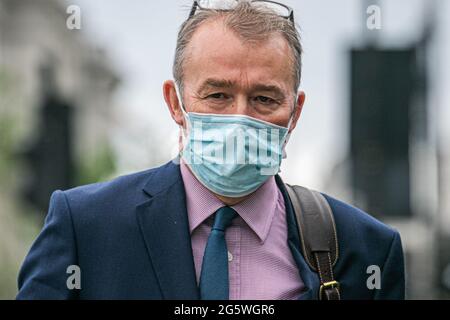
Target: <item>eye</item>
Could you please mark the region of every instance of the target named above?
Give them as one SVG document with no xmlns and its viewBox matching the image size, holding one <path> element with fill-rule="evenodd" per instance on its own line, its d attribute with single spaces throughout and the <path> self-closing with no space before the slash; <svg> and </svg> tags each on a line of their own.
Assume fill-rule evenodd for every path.
<svg viewBox="0 0 450 320">
<path fill-rule="evenodd" d="M 223 93 L 214 93 L 209 95 L 205 98 L 210 99 L 218 100 L 225 99 L 228 97 Z"/>
<path fill-rule="evenodd" d="M 267 105 L 273 104 L 277 103 L 277 101 L 269 97 L 265 96 L 258 96 L 254 98 L 255 101 L 262 104 Z"/>
</svg>

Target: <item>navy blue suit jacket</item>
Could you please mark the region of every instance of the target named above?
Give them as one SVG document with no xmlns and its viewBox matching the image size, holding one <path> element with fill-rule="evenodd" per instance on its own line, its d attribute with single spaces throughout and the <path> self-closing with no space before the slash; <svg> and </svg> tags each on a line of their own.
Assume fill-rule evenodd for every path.
<svg viewBox="0 0 450 320">
<path fill-rule="evenodd" d="M 33 244 L 20 270 L 18 299 L 199 299 L 199 293 L 196 281 L 185 200 L 184 186 L 178 165 L 170 162 L 160 167 L 118 178 L 109 182 L 93 184 L 65 191 L 55 191 L 51 197 L 49 210 L 43 229 Z M 335 275 L 341 286 L 341 298 L 346 299 L 404 299 L 404 270 L 402 246 L 398 232 L 385 225 L 358 209 L 325 195 L 334 213 L 339 245 L 340 256 L 335 267 Z M 317 299 L 319 284 L 318 275 L 309 268 L 302 255 L 294 212 L 281 179 L 277 176 L 277 183 L 284 197 L 288 224 L 288 243 L 306 288 L 300 299 Z M 367 267 L 376 264 L 381 270 L 381 288 L 370 290 L 367 285 L 368 274 Z M 67 273 L 67 268 L 72 265 L 79 265 L 81 273 L 81 289 L 68 289 L 66 282 L 71 273 Z"/>
</svg>

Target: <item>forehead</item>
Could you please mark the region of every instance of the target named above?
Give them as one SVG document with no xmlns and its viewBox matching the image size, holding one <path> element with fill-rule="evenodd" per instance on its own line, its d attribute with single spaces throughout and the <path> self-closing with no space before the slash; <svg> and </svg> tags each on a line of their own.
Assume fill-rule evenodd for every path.
<svg viewBox="0 0 450 320">
<path fill-rule="evenodd" d="M 184 65 L 185 82 L 200 82 L 204 79 L 214 77 L 223 78 L 242 83 L 244 80 L 246 84 L 256 82 L 261 83 L 274 82 L 284 87 L 293 86 L 292 65 L 292 52 L 285 38 L 279 33 L 270 34 L 266 39 L 258 41 L 247 41 L 238 36 L 236 32 L 228 28 L 221 19 L 204 22 L 195 32 L 187 48 L 187 58 Z"/>
</svg>

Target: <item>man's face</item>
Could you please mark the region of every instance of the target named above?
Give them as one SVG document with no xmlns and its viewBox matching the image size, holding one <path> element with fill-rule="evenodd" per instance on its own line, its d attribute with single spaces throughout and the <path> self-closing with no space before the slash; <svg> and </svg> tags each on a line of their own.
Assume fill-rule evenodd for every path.
<svg viewBox="0 0 450 320">
<path fill-rule="evenodd" d="M 226 28 L 221 20 L 207 22 L 200 27 L 193 36 L 187 48 L 187 58 L 184 65 L 184 82 L 183 101 L 187 112 L 226 114 L 239 114 L 246 115 L 286 127 L 296 107 L 291 128 L 295 127 L 304 99 L 303 91 L 298 94 L 293 90 L 294 84 L 292 69 L 291 51 L 286 40 L 279 34 L 271 35 L 265 42 L 245 43 L 230 30 Z M 183 117 L 178 107 L 174 106 L 171 109 L 172 116 L 178 124 L 184 125 Z"/>
</svg>

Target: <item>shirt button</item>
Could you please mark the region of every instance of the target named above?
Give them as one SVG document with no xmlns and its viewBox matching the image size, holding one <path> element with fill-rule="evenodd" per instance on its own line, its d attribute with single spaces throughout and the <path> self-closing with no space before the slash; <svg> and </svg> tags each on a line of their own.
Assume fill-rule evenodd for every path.
<svg viewBox="0 0 450 320">
<path fill-rule="evenodd" d="M 228 260 L 230 263 L 233 259 L 233 256 L 228 250 Z"/>
</svg>

